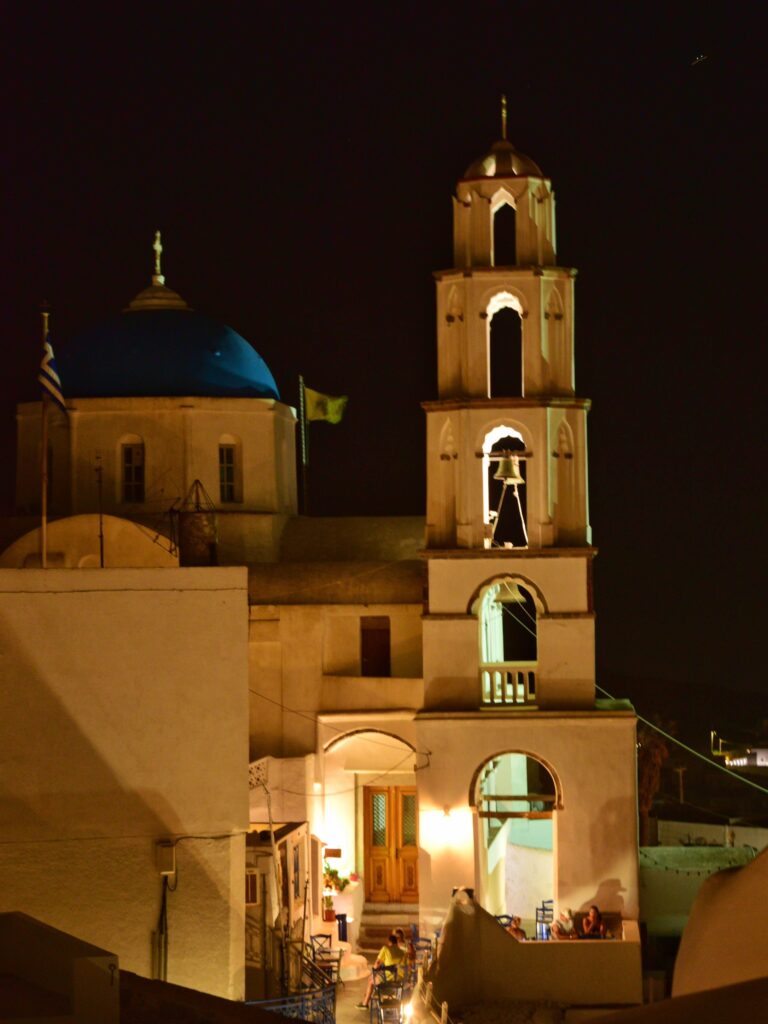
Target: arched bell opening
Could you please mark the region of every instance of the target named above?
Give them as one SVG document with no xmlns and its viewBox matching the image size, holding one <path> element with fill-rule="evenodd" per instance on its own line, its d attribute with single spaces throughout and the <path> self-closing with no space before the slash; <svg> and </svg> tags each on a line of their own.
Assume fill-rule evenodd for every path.
<svg viewBox="0 0 768 1024">
<path fill-rule="evenodd" d="M 484 521 L 486 525 L 485 548 L 527 548 L 529 543 L 527 523 L 527 492 L 526 445 L 520 432 L 512 427 L 498 426 L 488 433 L 483 444 L 484 502 Z"/>
<path fill-rule="evenodd" d="M 487 308 L 488 336 L 488 374 L 487 389 L 488 397 L 521 397 L 524 393 L 524 371 L 522 317 L 522 305 L 519 298 L 507 292 L 501 292 L 493 297 Z"/>
<path fill-rule="evenodd" d="M 556 774 L 550 766 L 532 754 L 521 751 L 507 751 L 490 757 L 476 771 L 470 790 L 470 803 L 476 810 L 476 837 L 482 906 L 494 915 L 520 915 L 529 938 L 536 937 L 537 909 L 553 899 L 557 889 L 556 864 L 555 858 L 557 813 L 562 807 L 561 790 Z"/>
<path fill-rule="evenodd" d="M 503 202 L 496 210 L 493 216 L 493 254 L 492 265 L 497 266 L 517 266 L 516 243 L 516 210 L 510 202 Z"/>
</svg>

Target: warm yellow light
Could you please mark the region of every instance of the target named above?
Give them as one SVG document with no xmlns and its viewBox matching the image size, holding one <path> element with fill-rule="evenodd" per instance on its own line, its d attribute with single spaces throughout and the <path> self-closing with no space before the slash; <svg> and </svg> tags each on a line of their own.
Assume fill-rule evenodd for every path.
<svg viewBox="0 0 768 1024">
<path fill-rule="evenodd" d="M 425 849 L 437 849 L 448 846 L 455 849 L 464 848 L 471 850 L 474 842 L 472 813 L 469 808 L 455 808 L 446 805 L 441 808 L 420 810 L 420 840 Z"/>
</svg>

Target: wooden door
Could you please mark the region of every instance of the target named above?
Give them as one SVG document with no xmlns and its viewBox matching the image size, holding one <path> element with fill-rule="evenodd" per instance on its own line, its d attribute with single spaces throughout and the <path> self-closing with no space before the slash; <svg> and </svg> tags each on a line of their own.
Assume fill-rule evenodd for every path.
<svg viewBox="0 0 768 1024">
<path fill-rule="evenodd" d="M 416 787 L 365 787 L 364 815 L 366 899 L 372 902 L 418 902 L 418 821 Z"/>
</svg>

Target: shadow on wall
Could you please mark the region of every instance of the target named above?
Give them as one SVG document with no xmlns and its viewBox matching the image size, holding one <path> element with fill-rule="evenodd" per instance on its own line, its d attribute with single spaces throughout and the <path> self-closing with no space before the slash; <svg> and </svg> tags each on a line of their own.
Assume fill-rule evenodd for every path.
<svg viewBox="0 0 768 1024">
<path fill-rule="evenodd" d="M 615 851 L 610 840 L 614 834 L 624 835 L 627 821 L 636 820 L 636 808 L 632 797 L 609 800 L 595 808 L 590 825 L 590 848 L 593 852 L 594 864 L 594 877 L 606 876 L 599 886 L 595 899 L 584 905 L 583 909 L 587 909 L 591 903 L 596 903 L 601 911 L 622 912 L 626 903 L 620 894 L 627 891 L 621 880 L 610 877 L 616 869 Z"/>
<path fill-rule="evenodd" d="M 124 966 L 149 974 L 151 963 L 151 934 L 157 926 L 162 881 L 155 862 L 155 840 L 185 831 L 179 812 L 158 789 L 130 787 L 131 774 L 146 779 L 152 770 L 144 761 L 146 731 L 156 731 L 156 746 L 174 744 L 174 733 L 167 722 L 152 721 L 139 699 L 109 693 L 111 650 L 104 648 L 104 678 L 81 677 L 74 643 L 66 650 L 47 649 L 46 621 L 20 635 L 19 623 L 0 614 L 0 813 L 0 877 L 0 911 L 19 910 L 96 945 L 115 950 Z M 211 862 L 220 867 L 219 879 L 230 879 L 228 839 L 212 852 L 217 840 L 181 841 L 177 848 L 178 892 L 168 896 L 169 930 L 177 936 L 170 953 L 170 966 L 188 956 L 191 970 L 199 970 L 201 986 L 206 982 L 205 958 L 212 952 L 189 944 L 194 931 L 181 923 L 192 914 L 184 894 L 194 890 L 197 938 L 206 925 L 222 928 L 222 901 L 228 915 L 232 896 L 208 873 Z M 50 664 L 62 696 L 52 691 L 43 674 Z M 78 641 L 93 648 L 101 639 L 94 634 Z M 157 680 L 157 666 L 146 665 L 147 677 Z M 112 753 L 125 774 L 121 777 L 110 762 Z M 226 948 L 219 959 L 226 963 L 230 951 Z M 58 595 L 48 594 L 45 599 L 55 603 Z"/>
<path fill-rule="evenodd" d="M 594 896 L 582 903 L 578 908 L 580 912 L 587 912 L 592 905 L 596 905 L 602 912 L 608 911 L 614 913 L 622 914 L 624 907 L 624 898 L 620 895 L 627 890 L 621 883 L 619 879 L 607 879 L 600 882 Z"/>
</svg>

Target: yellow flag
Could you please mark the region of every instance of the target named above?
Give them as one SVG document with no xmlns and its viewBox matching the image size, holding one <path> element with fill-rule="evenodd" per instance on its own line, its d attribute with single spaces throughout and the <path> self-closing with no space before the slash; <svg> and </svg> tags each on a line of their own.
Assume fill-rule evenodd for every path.
<svg viewBox="0 0 768 1024">
<path fill-rule="evenodd" d="M 306 421 L 324 421 L 335 424 L 341 422 L 348 400 L 348 396 L 331 396 L 320 393 L 312 389 L 304 387 L 306 417 Z"/>
</svg>

